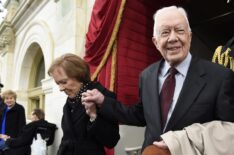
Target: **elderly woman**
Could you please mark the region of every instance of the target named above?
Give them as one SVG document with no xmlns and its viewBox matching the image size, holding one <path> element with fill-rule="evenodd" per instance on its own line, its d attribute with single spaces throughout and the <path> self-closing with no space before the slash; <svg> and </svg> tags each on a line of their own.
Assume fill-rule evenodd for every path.
<svg viewBox="0 0 234 155">
<path fill-rule="evenodd" d="M 11 90 L 7 90 L 2 93 L 2 98 L 4 102 L 4 106 L 0 106 L 0 121 L 1 119 L 0 126 L 0 134 L 4 134 L 9 136 L 13 138 L 17 137 L 19 135 L 20 131 L 26 123 L 25 111 L 23 106 L 17 103 L 16 104 L 16 100 L 17 96 L 15 92 Z M 10 151 L 4 151 L 0 151 L 0 154 L 9 155 L 14 154 L 14 152 Z M 0 140 L 1 142 L 2 140 L 2 139 Z"/>
<path fill-rule="evenodd" d="M 50 67 L 48 71 L 48 74 L 53 77 L 60 89 L 60 91 L 64 91 L 68 96 L 65 104 L 63 110 L 62 125 L 63 135 L 59 149 L 58 154 L 59 155 L 105 155 L 104 147 L 113 148 L 117 143 L 120 137 L 118 123 L 107 120 L 97 113 L 90 118 L 81 102 L 81 94 L 86 90 L 95 88 L 102 92 L 105 96 L 114 97 L 116 96 L 111 92 L 106 89 L 97 82 L 92 82 L 90 79 L 90 73 L 88 65 L 79 57 L 73 54 L 65 54 L 55 60 Z"/>
</svg>

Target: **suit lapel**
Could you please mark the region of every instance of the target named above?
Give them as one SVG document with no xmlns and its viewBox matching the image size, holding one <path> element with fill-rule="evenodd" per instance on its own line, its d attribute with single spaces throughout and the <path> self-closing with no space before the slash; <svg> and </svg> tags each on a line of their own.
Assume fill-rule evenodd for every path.
<svg viewBox="0 0 234 155">
<path fill-rule="evenodd" d="M 156 127 L 161 127 L 156 130 L 162 131 L 161 122 L 161 114 L 159 98 L 158 85 L 158 78 L 157 76 L 159 73 L 160 64 L 163 62 L 161 61 L 158 63 L 156 63 L 152 70 L 150 74 L 152 75 L 148 76 L 147 83 L 146 89 L 147 88 L 149 88 L 149 91 L 147 93 L 149 104 L 149 109 L 146 110 L 150 111 L 150 115 L 148 116 L 152 117 L 153 122 L 154 121 L 153 125 Z"/>
<path fill-rule="evenodd" d="M 165 131 L 168 131 L 168 129 L 172 129 L 184 116 L 188 110 L 194 102 L 194 101 L 199 94 L 203 87 L 205 86 L 206 82 L 204 77 L 205 73 L 202 67 L 199 63 L 199 61 L 197 58 L 193 58 L 185 80 L 181 91 L 177 102 L 175 108 L 169 121 Z"/>
</svg>

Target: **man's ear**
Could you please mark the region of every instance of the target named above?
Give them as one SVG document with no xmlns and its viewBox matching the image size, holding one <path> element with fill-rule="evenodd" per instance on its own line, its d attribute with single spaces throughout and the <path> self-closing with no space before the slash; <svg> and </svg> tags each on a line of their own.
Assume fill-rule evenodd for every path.
<svg viewBox="0 0 234 155">
<path fill-rule="evenodd" d="M 190 32 L 190 43 L 191 45 L 192 36 L 192 32 Z"/>
<path fill-rule="evenodd" d="M 152 37 L 152 41 L 156 48 L 158 49 L 157 45 L 157 41 L 156 37 Z"/>
</svg>

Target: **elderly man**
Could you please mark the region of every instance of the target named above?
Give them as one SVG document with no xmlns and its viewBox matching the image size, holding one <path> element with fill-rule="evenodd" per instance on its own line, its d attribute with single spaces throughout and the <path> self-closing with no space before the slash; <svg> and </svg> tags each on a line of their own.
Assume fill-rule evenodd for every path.
<svg viewBox="0 0 234 155">
<path fill-rule="evenodd" d="M 180 130 L 194 123 L 203 123 L 215 120 L 234 121 L 234 88 L 234 74 L 231 70 L 205 60 L 200 59 L 194 56 L 190 52 L 190 47 L 192 34 L 185 9 L 175 6 L 171 6 L 160 9 L 154 14 L 154 31 L 152 41 L 161 54 L 163 59 L 147 67 L 140 75 L 139 85 L 140 101 L 135 106 L 128 107 L 113 99 L 104 96 L 97 90 L 88 91 L 83 94 L 82 101 L 86 108 L 86 112 L 90 115 L 95 111 L 90 110 L 96 102 L 99 108 L 98 114 L 113 120 L 117 120 L 124 124 L 140 126 L 146 126 L 143 148 L 154 143 L 157 144 L 160 139 L 160 135 L 168 131 Z"/>
</svg>

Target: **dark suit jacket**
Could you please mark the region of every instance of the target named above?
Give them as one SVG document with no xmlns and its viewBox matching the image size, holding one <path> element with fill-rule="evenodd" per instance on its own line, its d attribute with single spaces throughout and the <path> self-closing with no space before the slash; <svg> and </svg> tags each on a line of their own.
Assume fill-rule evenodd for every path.
<svg viewBox="0 0 234 155">
<path fill-rule="evenodd" d="M 165 131 L 174 130 L 180 130 L 189 125 L 196 123 L 202 123 L 217 120 L 234 121 L 234 74 L 231 70 L 210 62 L 196 58 L 192 58 L 192 60 L 188 72 L 181 91 L 174 110 Z M 153 143 L 153 141 L 160 139 L 160 135 L 164 132 L 161 125 L 161 117 L 158 87 L 158 74 L 161 62 L 161 61 L 151 65 L 143 71 L 140 77 L 139 90 L 141 101 L 137 104 L 131 107 L 127 107 L 120 103 L 112 99 L 105 97 L 103 106 L 100 111 L 102 115 L 113 120 L 117 119 L 120 122 L 124 124 L 142 126 L 146 125 L 145 138 L 143 148 Z"/>
</svg>

